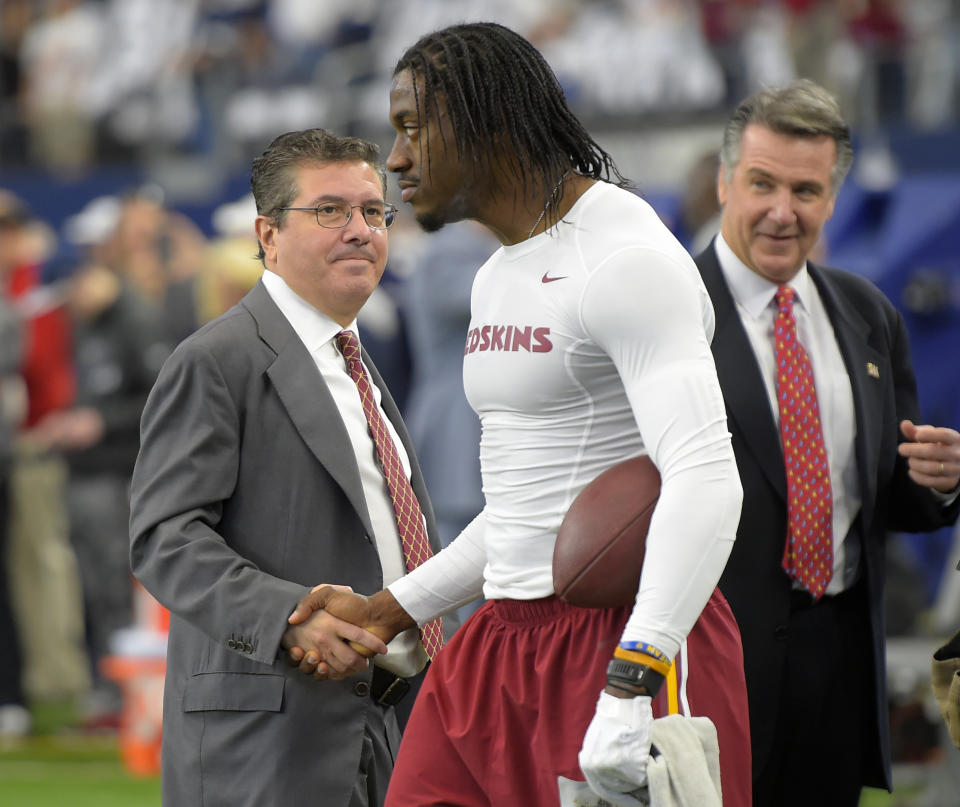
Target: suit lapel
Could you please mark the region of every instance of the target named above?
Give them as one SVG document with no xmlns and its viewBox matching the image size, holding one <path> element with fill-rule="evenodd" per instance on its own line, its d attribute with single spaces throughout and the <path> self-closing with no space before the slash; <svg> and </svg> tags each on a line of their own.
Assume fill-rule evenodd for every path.
<svg viewBox="0 0 960 807">
<path fill-rule="evenodd" d="M 256 320 L 261 338 L 276 354 L 276 358 L 266 372 L 291 420 L 307 446 L 348 497 L 360 517 L 368 536 L 373 533 L 353 448 L 339 411 L 309 352 L 260 282 L 242 302 Z"/>
<path fill-rule="evenodd" d="M 878 467 L 878 453 L 881 442 L 882 425 L 880 408 L 875 404 L 879 379 L 892 370 L 882 354 L 869 345 L 870 326 L 849 302 L 840 289 L 821 268 L 808 263 L 808 270 L 817 287 L 832 324 L 851 385 L 854 404 L 856 433 L 855 446 L 862 500 L 861 512 L 872 513 L 877 492 L 875 474 L 869 471 Z"/>
<path fill-rule="evenodd" d="M 718 262 L 712 243 L 696 260 L 713 304 L 716 320 L 715 334 L 711 345 L 729 417 L 736 424 L 738 432 L 775 489 L 785 500 L 786 496 L 786 479 L 779 431 L 772 413 L 760 370 Z"/>
</svg>

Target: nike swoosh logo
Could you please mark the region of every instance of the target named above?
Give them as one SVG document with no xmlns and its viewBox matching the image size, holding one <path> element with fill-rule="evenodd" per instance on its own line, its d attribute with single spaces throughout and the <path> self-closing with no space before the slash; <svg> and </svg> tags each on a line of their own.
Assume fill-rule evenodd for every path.
<svg viewBox="0 0 960 807">
<path fill-rule="evenodd" d="M 567 276 L 548 277 L 549 272 L 545 272 L 541 279 L 542 283 L 548 283 L 553 282 L 559 280 L 566 279 Z"/>
</svg>

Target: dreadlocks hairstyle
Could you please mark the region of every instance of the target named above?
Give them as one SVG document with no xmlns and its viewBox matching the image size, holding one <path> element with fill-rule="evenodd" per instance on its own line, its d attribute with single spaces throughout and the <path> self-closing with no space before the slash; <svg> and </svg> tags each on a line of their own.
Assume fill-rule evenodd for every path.
<svg viewBox="0 0 960 807">
<path fill-rule="evenodd" d="M 499 152 L 508 142 L 515 149 L 512 161 L 521 181 L 539 180 L 545 189 L 546 215 L 549 223 L 556 222 L 556 212 L 563 195 L 563 179 L 570 171 L 630 188 L 611 157 L 592 138 L 570 110 L 560 84 L 549 65 L 529 41 L 502 25 L 487 22 L 455 25 L 425 35 L 401 56 L 393 75 L 410 70 L 418 111 L 423 121 L 438 114 L 442 103 L 453 125 L 459 158 L 469 160 L 475 168 L 496 177 L 492 169 Z"/>
</svg>

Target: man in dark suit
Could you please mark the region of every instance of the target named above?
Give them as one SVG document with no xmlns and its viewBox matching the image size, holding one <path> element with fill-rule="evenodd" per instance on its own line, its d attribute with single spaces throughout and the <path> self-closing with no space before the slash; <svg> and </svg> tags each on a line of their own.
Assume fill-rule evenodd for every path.
<svg viewBox="0 0 960 807">
<path fill-rule="evenodd" d="M 865 279 L 808 261 L 853 158 L 848 129 L 832 96 L 805 79 L 783 89 L 760 92 L 739 105 L 726 125 L 717 187 L 722 209 L 721 233 L 696 260 L 716 311 L 716 331 L 712 344 L 745 497 L 737 538 L 720 584 L 741 628 L 750 707 L 755 805 L 857 805 L 863 785 L 891 787 L 884 661 L 884 542 L 888 530 L 929 531 L 956 519 L 960 460 L 960 435 L 952 429 L 916 426 L 919 410 L 905 324 L 891 303 Z"/>
<path fill-rule="evenodd" d="M 164 706 L 163 801 L 171 805 L 278 805 L 300 800 L 359 807 L 381 805 L 400 736 L 393 705 L 407 678 L 426 665 L 427 655 L 416 629 L 397 636 L 375 668 L 351 646 L 383 653 L 387 648 L 376 636 L 319 611 L 297 627 L 286 622 L 298 599 L 324 581 L 371 594 L 404 574 L 410 563 L 400 542 L 413 529 L 426 556 L 438 547 L 434 520 L 410 441 L 396 406 L 369 357 L 356 348 L 356 315 L 381 278 L 387 258 L 387 232 L 396 210 L 384 201 L 385 177 L 375 144 L 314 129 L 281 135 L 254 161 L 251 182 L 259 213 L 255 224 L 265 271 L 260 283 L 237 305 L 184 341 L 164 365 L 143 412 L 140 451 L 132 482 L 131 555 L 134 574 L 171 613 Z M 279 654 L 296 644 L 341 677 L 321 683 L 290 668 Z M 406 490 L 409 520 L 396 518 L 394 488 Z M 381 471 L 384 437 L 392 443 L 394 464 Z"/>
</svg>

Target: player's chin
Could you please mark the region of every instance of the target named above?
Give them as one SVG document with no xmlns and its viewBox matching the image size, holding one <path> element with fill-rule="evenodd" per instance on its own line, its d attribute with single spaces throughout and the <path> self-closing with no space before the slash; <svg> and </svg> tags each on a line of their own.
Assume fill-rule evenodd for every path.
<svg viewBox="0 0 960 807">
<path fill-rule="evenodd" d="M 441 229 L 447 222 L 441 214 L 436 211 L 428 210 L 423 210 L 417 211 L 415 208 L 414 212 L 417 223 L 425 232 L 435 232 Z"/>
<path fill-rule="evenodd" d="M 423 189 L 418 187 L 418 192 L 410 202 L 411 209 L 420 228 L 427 232 L 436 232 L 451 220 L 445 205 L 438 205 L 430 202 L 428 198 L 421 196 Z"/>
</svg>

